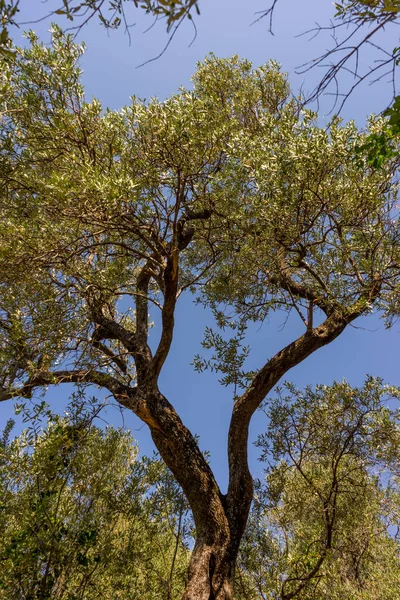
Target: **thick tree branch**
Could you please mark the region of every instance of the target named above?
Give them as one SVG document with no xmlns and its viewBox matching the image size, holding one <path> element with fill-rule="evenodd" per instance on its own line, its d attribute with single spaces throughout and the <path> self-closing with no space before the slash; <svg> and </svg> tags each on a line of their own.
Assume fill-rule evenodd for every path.
<svg viewBox="0 0 400 600">
<path fill-rule="evenodd" d="M 247 450 L 249 425 L 252 416 L 266 396 L 278 382 L 286 372 L 304 360 L 318 349 L 328 344 L 338 337 L 349 323 L 364 313 L 370 303 L 374 301 L 378 295 L 381 287 L 381 281 L 377 276 L 371 283 L 369 289 L 350 307 L 332 312 L 320 326 L 308 330 L 296 340 L 284 348 L 268 361 L 259 371 L 246 391 L 237 401 L 234 407 L 231 420 L 228 439 L 229 483 L 227 498 L 227 508 L 233 540 L 237 539 L 239 543 L 245 527 L 253 493 L 253 484 L 248 465 L 248 455 Z"/>
<path fill-rule="evenodd" d="M 149 318 L 148 309 L 148 297 L 151 272 L 148 264 L 143 267 L 143 268 L 137 279 L 137 295 L 135 296 L 136 308 L 136 327 L 135 340 L 137 347 L 137 352 L 134 354 L 139 384 L 145 378 L 152 358 L 151 350 L 148 344 L 148 322 Z"/>
<path fill-rule="evenodd" d="M 154 376 L 157 378 L 168 355 L 172 342 L 174 326 L 174 314 L 177 299 L 180 293 L 178 289 L 179 273 L 179 259 L 180 251 L 185 249 L 189 244 L 193 238 L 195 231 L 193 227 L 185 228 L 186 222 L 196 220 L 205 220 L 210 219 L 213 211 L 206 209 L 197 212 L 186 209 L 185 215 L 178 219 L 178 210 L 176 210 L 175 221 L 173 228 L 173 239 L 170 246 L 170 251 L 164 273 L 164 303 L 162 311 L 162 331 L 160 341 L 153 360 L 152 365 Z M 184 198 L 179 198 L 179 202 L 177 202 L 177 209 L 182 203 Z M 178 197 L 180 193 L 178 190 Z"/>
<path fill-rule="evenodd" d="M 139 275 L 137 279 L 137 296 L 135 297 L 136 305 L 136 340 L 139 347 L 143 347 L 147 344 L 148 336 L 148 291 L 150 279 L 150 271 L 144 267 Z"/>
<path fill-rule="evenodd" d="M 270 277 L 270 282 L 280 286 L 294 296 L 308 301 L 319 308 L 327 315 L 331 314 L 337 307 L 337 305 L 321 295 L 321 290 L 316 290 L 311 286 L 304 283 L 297 282 L 293 277 L 292 271 L 289 265 L 287 264 L 282 252 L 281 251 L 278 255 L 280 270 L 279 275 L 274 275 Z M 310 271 L 310 267 L 303 262 L 298 265 Z M 319 279 L 317 280 L 323 289 L 325 288 L 324 284 Z M 315 277 L 314 273 L 311 274 Z"/>
<path fill-rule="evenodd" d="M 127 398 L 135 393 L 136 388 L 130 388 L 112 376 L 106 373 L 92 369 L 86 370 L 71 370 L 49 371 L 39 372 L 29 378 L 21 387 L 9 389 L 0 388 L 0 402 L 18 397 L 31 398 L 34 389 L 50 385 L 57 385 L 63 383 L 86 383 L 95 385 L 108 389 L 120 403 L 124 404 Z"/>
<path fill-rule="evenodd" d="M 96 325 L 96 328 L 92 338 L 93 345 L 99 344 L 103 339 L 112 339 L 120 341 L 126 349 L 132 356 L 135 362 L 139 384 L 146 374 L 151 360 L 151 352 L 147 342 L 148 334 L 148 287 L 150 275 L 144 267 L 138 278 L 137 289 L 138 293 L 136 297 L 136 331 L 132 332 L 116 321 L 104 315 L 102 305 L 97 301 L 90 300 L 89 304 L 93 320 Z"/>
<path fill-rule="evenodd" d="M 167 264 L 164 273 L 164 284 L 165 288 L 164 297 L 164 303 L 162 311 L 162 330 L 159 344 L 152 362 L 152 374 L 157 378 L 168 355 L 172 342 L 175 319 L 174 315 L 178 292 L 178 271 L 179 251 L 176 246 L 172 250 L 167 260 Z"/>
<path fill-rule="evenodd" d="M 154 442 L 162 457 L 182 487 L 192 509 L 198 533 L 204 536 L 213 536 L 217 530 L 217 523 L 225 522 L 224 530 L 227 536 L 227 523 L 222 504 L 222 495 L 210 467 L 201 452 L 195 439 L 189 430 L 185 427 L 175 409 L 161 393 L 149 391 L 144 398 L 137 396 L 133 406 L 136 413 L 149 425 Z"/>
<path fill-rule="evenodd" d="M 110 358 L 113 363 L 118 367 L 123 374 L 126 374 L 128 369 L 127 364 L 120 356 L 116 354 L 106 345 L 98 341 L 93 341 L 93 346 L 106 356 Z"/>
<path fill-rule="evenodd" d="M 136 342 L 135 333 L 128 330 L 119 323 L 114 320 L 107 317 L 100 311 L 95 313 L 92 311 L 93 320 L 96 326 L 95 331 L 92 337 L 92 342 L 98 342 L 102 340 L 119 340 L 127 350 L 129 352 L 134 356 L 139 350 L 138 346 Z"/>
</svg>

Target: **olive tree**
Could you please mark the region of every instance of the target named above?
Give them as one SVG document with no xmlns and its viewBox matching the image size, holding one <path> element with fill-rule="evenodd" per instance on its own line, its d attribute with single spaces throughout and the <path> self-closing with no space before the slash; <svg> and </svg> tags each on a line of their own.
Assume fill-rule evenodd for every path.
<svg viewBox="0 0 400 600">
<path fill-rule="evenodd" d="M 379 308 L 391 319 L 397 315 L 400 272 L 396 192 L 390 160 L 379 169 L 371 168 L 362 152 L 354 158 L 354 147 L 364 139 L 353 124 L 332 123 L 328 131 L 317 126 L 315 114 L 302 110 L 291 96 L 286 78 L 274 62 L 254 70 L 246 60 L 207 58 L 194 74 L 192 90 L 183 89 L 163 102 L 154 99 L 147 103 L 135 99 L 120 111 L 103 110 L 98 100 L 85 101 L 78 63 L 83 48 L 54 28 L 52 48 L 44 46 L 30 33 L 31 46 L 2 61 L 1 137 L 0 308 L 1 312 L 0 399 L 28 398 L 64 383 L 99 386 L 146 423 L 157 449 L 183 489 L 192 510 L 196 529 L 196 541 L 191 557 L 184 599 L 231 599 L 236 559 L 254 494 L 247 454 L 249 422 L 269 392 L 290 369 L 335 339 L 357 318 Z M 233 335 L 207 330 L 205 345 L 214 350 L 210 359 L 197 358 L 196 365 L 200 370 L 209 366 L 223 373 L 222 384 L 236 386 L 228 435 L 229 479 L 228 492 L 223 494 L 194 436 L 187 428 L 157 383 L 172 347 L 178 297 L 193 291 L 213 312 L 218 325 Z M 298 337 L 269 357 L 267 347 L 257 370 L 249 372 L 244 361 L 252 349 L 242 345 L 248 323 L 261 323 L 275 310 L 296 312 L 304 328 Z M 149 321 L 157 310 L 160 314 L 158 338 L 149 339 Z M 381 120 L 370 121 L 370 132 L 380 131 Z"/>
<path fill-rule="evenodd" d="M 288 384 L 278 390 L 278 397 L 264 405 L 269 424 L 266 434 L 260 435 L 257 442 L 262 451 L 261 457 L 265 465 L 265 479 L 257 484 L 254 504 L 239 554 L 236 585 L 238 597 L 249 600 L 265 598 L 329 600 L 348 598 L 355 600 L 396 600 L 400 588 L 399 523 L 400 497 L 399 477 L 400 457 L 399 389 L 384 386 L 380 380 L 369 377 L 362 388 L 353 388 L 345 381 L 328 386 L 309 387 L 302 391 Z"/>
<path fill-rule="evenodd" d="M 182 593 L 189 553 L 185 546 L 187 506 L 179 488 L 159 458 L 138 458 L 138 449 L 129 433 L 111 426 L 101 429 L 93 423 L 102 404 L 93 404 L 86 399 L 84 404 L 76 398 L 69 404 L 67 415 L 62 417 L 54 414 L 42 402 L 31 409 L 23 407 L 24 421 L 30 426 L 10 442 L 4 434 L 0 449 L 0 598 L 20 600 L 69 599 L 91 599 L 172 600 Z"/>
</svg>

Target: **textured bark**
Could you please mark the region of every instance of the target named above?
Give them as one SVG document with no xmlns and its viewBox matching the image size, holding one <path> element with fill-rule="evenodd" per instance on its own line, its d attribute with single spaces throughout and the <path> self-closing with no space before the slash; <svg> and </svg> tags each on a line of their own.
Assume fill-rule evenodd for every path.
<svg viewBox="0 0 400 600">
<path fill-rule="evenodd" d="M 235 405 L 232 416 L 228 442 L 229 472 L 229 486 L 227 496 L 222 495 L 211 471 L 200 451 L 194 438 L 181 421 L 172 406 L 159 392 L 144 402 L 151 418 L 147 421 L 151 428 L 153 439 L 163 458 L 184 490 L 192 509 L 196 526 L 197 540 L 190 563 L 187 587 L 182 600 L 231 600 L 233 596 L 233 585 L 235 565 L 241 539 L 245 530 L 253 494 L 253 482 L 248 466 L 247 448 L 249 423 L 254 412 L 266 396 L 286 372 L 318 349 L 328 344 L 341 334 L 347 325 L 361 313 L 359 307 L 345 314 L 333 312 L 321 325 L 308 331 L 269 360 L 259 372 L 251 385 Z M 146 421 L 146 416 L 135 411 Z"/>
<path fill-rule="evenodd" d="M 182 600 L 231 600 L 233 597 L 233 582 L 235 561 L 236 557 L 231 556 L 224 542 L 217 539 L 211 545 L 200 539 L 198 539 L 192 554 L 188 574 L 188 583 L 185 591 Z"/>
<path fill-rule="evenodd" d="M 154 442 L 165 462 L 171 470 L 184 491 L 192 510 L 195 523 L 197 540 L 191 558 L 188 574 L 188 581 L 183 600 L 232 600 L 234 569 L 241 536 L 247 519 L 250 503 L 243 503 L 241 510 L 243 526 L 238 535 L 230 520 L 225 496 L 221 494 L 219 487 L 209 466 L 190 431 L 186 428 L 172 406 L 162 394 L 151 392 L 147 398 L 140 400 L 136 394 L 132 399 L 130 406 L 149 425 Z"/>
</svg>

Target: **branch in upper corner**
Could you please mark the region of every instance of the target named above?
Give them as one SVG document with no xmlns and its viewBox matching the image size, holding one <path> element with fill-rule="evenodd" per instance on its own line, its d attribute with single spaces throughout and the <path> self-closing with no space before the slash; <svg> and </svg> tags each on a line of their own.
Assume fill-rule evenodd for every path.
<svg viewBox="0 0 400 600">
<path fill-rule="evenodd" d="M 386 104 L 390 105 L 396 97 L 396 70 L 400 57 L 399 47 L 385 48 L 382 43 L 374 41 L 391 25 L 399 25 L 400 6 L 394 2 L 390 4 L 382 0 L 372 3 L 367 0 L 341 0 L 333 5 L 336 11 L 329 25 L 319 25 L 300 34 L 300 35 L 313 34 L 311 39 L 324 32 L 328 32 L 333 41 L 332 45 L 320 55 L 311 59 L 296 69 L 299 74 L 303 74 L 317 67 L 325 68 L 325 72 L 309 96 L 305 99 L 304 103 L 318 102 L 323 94 L 334 95 L 334 103 L 331 110 L 339 113 L 354 90 L 362 83 L 368 80 L 371 84 L 381 80 L 384 76 L 389 75 L 392 88 L 392 99 Z M 267 9 L 260 12 L 256 22 L 269 17 L 269 29 L 272 34 L 273 18 L 278 0 L 273 0 Z M 378 55 L 372 66 L 367 66 L 361 72 L 363 53 L 368 48 L 373 47 Z M 356 82 L 345 87 L 339 80 L 340 73 L 350 73 Z M 334 91 L 328 92 L 330 86 L 334 86 Z"/>
<path fill-rule="evenodd" d="M 131 35 L 130 30 L 135 24 L 129 24 L 125 7 L 128 0 L 62 0 L 57 7 L 37 18 L 26 21 L 20 21 L 17 17 L 20 10 L 21 0 L 0 0 L 0 13 L 2 17 L 0 32 L 0 55 L 12 53 L 10 32 L 10 28 L 38 23 L 64 17 L 71 23 L 67 30 L 76 32 L 76 36 L 96 16 L 106 30 L 114 30 L 123 27 L 131 44 Z M 143 64 L 153 61 L 164 53 L 171 42 L 177 30 L 183 22 L 189 21 L 193 24 L 196 38 L 196 28 L 194 24 L 192 13 L 200 14 L 199 4 L 198 0 L 165 0 L 161 2 L 157 0 L 131 0 L 132 5 L 155 17 L 155 22 L 161 19 L 166 20 L 166 31 L 169 36 L 167 44 L 158 56 L 147 61 Z"/>
</svg>

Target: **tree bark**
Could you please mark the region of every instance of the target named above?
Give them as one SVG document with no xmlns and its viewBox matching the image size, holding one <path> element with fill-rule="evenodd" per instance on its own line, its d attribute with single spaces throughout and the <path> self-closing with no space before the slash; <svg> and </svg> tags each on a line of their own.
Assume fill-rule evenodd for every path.
<svg viewBox="0 0 400 600">
<path fill-rule="evenodd" d="M 198 538 L 192 554 L 188 572 L 188 582 L 182 600 L 233 600 L 233 584 L 236 556 L 232 555 L 229 544 L 227 545 L 225 540 L 218 540 L 218 533 L 211 543 L 204 539 Z"/>
<path fill-rule="evenodd" d="M 233 585 L 236 560 L 240 544 L 246 525 L 253 495 L 253 482 L 248 466 L 247 448 L 248 440 L 248 428 L 251 417 L 266 395 L 287 371 L 318 349 L 335 339 L 356 315 L 350 314 L 347 318 L 334 314 L 318 327 L 307 332 L 271 358 L 259 372 L 246 392 L 237 401 L 233 411 L 228 440 L 229 472 L 229 484 L 227 496 L 222 494 L 212 472 L 195 439 L 183 423 L 173 407 L 157 388 L 157 377 L 151 377 L 125 402 L 150 428 L 154 442 L 163 459 L 181 486 L 191 507 L 195 523 L 197 540 L 191 558 L 188 574 L 188 582 L 182 600 L 231 600 L 233 596 Z"/>
</svg>

